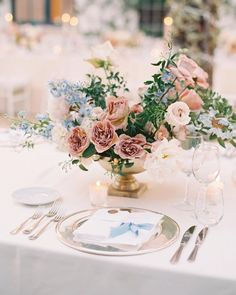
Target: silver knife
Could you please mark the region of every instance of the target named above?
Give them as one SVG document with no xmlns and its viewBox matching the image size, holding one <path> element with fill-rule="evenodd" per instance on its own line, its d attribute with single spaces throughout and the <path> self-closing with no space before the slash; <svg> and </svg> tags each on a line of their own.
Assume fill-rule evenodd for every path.
<svg viewBox="0 0 236 295">
<path fill-rule="evenodd" d="M 196 258 L 199 247 L 200 247 L 205 239 L 208 232 L 208 227 L 204 227 L 199 233 L 197 237 L 195 242 L 195 246 L 193 250 L 189 256 L 188 259 L 189 262 L 194 262 Z"/>
<path fill-rule="evenodd" d="M 175 253 L 172 257 L 170 261 L 172 264 L 176 264 L 178 262 L 181 255 L 183 249 L 190 239 L 196 227 L 194 224 L 193 226 L 192 226 L 186 230 L 184 234 L 180 243 L 180 245 L 176 252 Z"/>
</svg>

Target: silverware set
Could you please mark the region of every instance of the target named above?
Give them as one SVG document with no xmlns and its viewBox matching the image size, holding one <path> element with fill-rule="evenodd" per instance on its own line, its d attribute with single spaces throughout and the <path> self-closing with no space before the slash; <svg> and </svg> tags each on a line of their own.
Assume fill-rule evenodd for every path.
<svg viewBox="0 0 236 295">
<path fill-rule="evenodd" d="M 29 240 L 34 240 L 38 238 L 47 228 L 50 224 L 55 222 L 56 223 L 63 219 L 65 216 L 65 211 L 62 207 L 62 199 L 57 199 L 48 210 L 45 214 L 42 208 L 37 208 L 37 209 L 33 215 L 28 218 L 9 233 L 13 235 L 20 233 L 22 231 L 24 234 L 29 235 Z M 49 219 L 47 223 L 42 226 L 39 230 L 33 233 L 31 232 L 35 231 L 42 222 L 45 219 Z"/>
<path fill-rule="evenodd" d="M 170 261 L 172 264 L 176 264 L 179 260 L 181 255 L 184 248 L 187 244 L 193 235 L 194 232 L 196 228 L 196 226 L 194 225 L 187 229 L 183 235 L 179 247 L 170 260 Z M 204 227 L 198 234 L 195 243 L 194 248 L 187 259 L 188 262 L 194 262 L 196 258 L 198 251 L 200 247 L 204 241 L 208 232 L 208 227 Z"/>
</svg>

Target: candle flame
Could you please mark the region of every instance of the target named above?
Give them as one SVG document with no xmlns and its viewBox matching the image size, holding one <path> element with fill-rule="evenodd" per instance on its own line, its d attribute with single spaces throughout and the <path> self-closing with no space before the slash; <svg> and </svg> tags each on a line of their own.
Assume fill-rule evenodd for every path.
<svg viewBox="0 0 236 295">
<path fill-rule="evenodd" d="M 66 13 L 64 13 L 63 15 L 62 13 L 61 20 L 63 23 L 67 23 L 70 22 L 71 16 L 70 18 L 70 14 Z"/>
<path fill-rule="evenodd" d="M 72 17 L 71 17 L 70 21 L 70 25 L 73 26 L 77 26 L 78 24 L 78 18 L 74 16 Z"/>
<path fill-rule="evenodd" d="M 164 24 L 168 26 L 171 26 L 173 23 L 173 18 L 169 16 L 168 16 L 164 18 Z"/>
<path fill-rule="evenodd" d="M 5 13 L 5 18 L 6 22 L 12 22 L 13 20 L 13 15 L 11 13 L 7 13 L 6 15 Z"/>
<path fill-rule="evenodd" d="M 99 187 L 101 186 L 101 182 L 100 181 L 96 181 L 96 186 Z"/>
</svg>

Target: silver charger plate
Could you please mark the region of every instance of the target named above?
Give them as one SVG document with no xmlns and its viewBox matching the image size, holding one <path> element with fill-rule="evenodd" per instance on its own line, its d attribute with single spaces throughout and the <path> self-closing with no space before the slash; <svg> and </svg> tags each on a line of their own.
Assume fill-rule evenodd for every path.
<svg viewBox="0 0 236 295">
<path fill-rule="evenodd" d="M 129 207 L 107 207 L 108 210 L 120 210 L 132 212 L 150 212 L 163 215 L 158 225 L 158 229 L 157 234 L 153 235 L 140 249 L 136 250 L 124 250 L 114 246 L 107 245 L 90 244 L 78 241 L 73 241 L 73 234 L 74 230 L 78 228 L 82 223 L 86 222 L 89 218 L 97 209 L 92 209 L 80 211 L 67 216 L 57 224 L 56 231 L 59 240 L 64 244 L 76 250 L 92 254 L 100 255 L 113 256 L 126 256 L 137 255 L 154 252 L 165 248 L 169 246 L 175 242 L 179 235 L 180 230 L 178 223 L 168 216 L 155 211 L 145 209 Z"/>
</svg>

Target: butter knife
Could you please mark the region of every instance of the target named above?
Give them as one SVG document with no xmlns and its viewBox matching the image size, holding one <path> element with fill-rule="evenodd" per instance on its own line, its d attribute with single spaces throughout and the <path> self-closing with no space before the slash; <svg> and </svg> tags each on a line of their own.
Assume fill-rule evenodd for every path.
<svg viewBox="0 0 236 295">
<path fill-rule="evenodd" d="M 190 239 L 196 227 L 194 224 L 193 226 L 192 226 L 186 230 L 184 234 L 180 243 L 180 245 L 176 252 L 175 253 L 172 257 L 170 261 L 172 264 L 176 264 L 178 262 L 181 255 L 183 249 Z"/>
<path fill-rule="evenodd" d="M 205 239 L 208 232 L 208 227 L 204 227 L 199 233 L 197 237 L 195 242 L 195 246 L 193 250 L 189 256 L 188 259 L 189 262 L 194 262 L 196 258 L 198 251 L 199 248 L 202 244 Z"/>
</svg>

